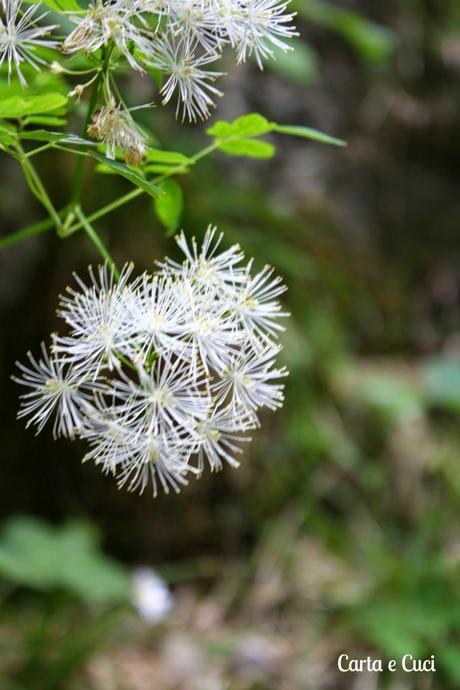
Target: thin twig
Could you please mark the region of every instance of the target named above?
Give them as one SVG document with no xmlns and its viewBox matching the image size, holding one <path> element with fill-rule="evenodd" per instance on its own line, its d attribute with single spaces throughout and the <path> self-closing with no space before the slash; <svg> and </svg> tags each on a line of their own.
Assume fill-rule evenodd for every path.
<svg viewBox="0 0 460 690">
<path fill-rule="evenodd" d="M 88 220 L 84 215 L 80 207 L 78 205 L 75 209 L 75 213 L 79 219 L 84 229 L 101 255 L 109 264 L 117 280 L 119 279 L 120 273 L 111 255 L 96 231 Z"/>
</svg>

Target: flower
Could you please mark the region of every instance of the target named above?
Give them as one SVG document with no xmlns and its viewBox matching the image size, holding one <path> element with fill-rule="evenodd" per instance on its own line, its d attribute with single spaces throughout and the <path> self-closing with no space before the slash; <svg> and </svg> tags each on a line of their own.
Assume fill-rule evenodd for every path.
<svg viewBox="0 0 460 690">
<path fill-rule="evenodd" d="M 187 259 L 181 264 L 168 258 L 165 262 L 156 262 L 164 274 L 187 277 L 191 280 L 195 280 L 203 284 L 211 284 L 220 289 L 227 286 L 231 289 L 237 284 L 245 283 L 247 274 L 246 268 L 238 266 L 244 258 L 244 254 L 238 245 L 234 245 L 221 253 L 217 253 L 223 238 L 223 233 L 216 236 L 217 228 L 210 225 L 200 249 L 194 237 L 190 248 L 183 231 L 175 238 L 180 249 Z"/>
<path fill-rule="evenodd" d="M 132 69 L 142 72 L 146 71 L 139 61 L 135 59 L 130 48 L 130 44 L 134 44 L 137 50 L 142 53 L 149 52 L 151 34 L 141 25 L 136 24 L 134 20 L 139 17 L 140 7 L 138 1 L 128 2 L 124 0 L 115 0 L 115 2 L 105 2 L 101 0 L 97 0 L 88 6 L 87 14 L 83 17 L 73 16 L 69 17 L 77 26 L 64 41 L 61 48 L 63 53 L 73 53 L 81 50 L 88 53 L 95 52 L 112 40 L 121 54 L 125 57 Z"/>
<path fill-rule="evenodd" d="M 87 129 L 88 135 L 92 138 L 103 142 L 107 147 L 107 157 L 111 159 L 115 159 L 115 152 L 117 148 L 123 153 L 125 160 L 128 164 L 137 166 L 141 164 L 147 151 L 147 145 L 145 139 L 139 131 L 134 122 L 128 110 L 118 108 L 113 100 L 110 104 L 104 106 L 93 114 L 92 120 Z"/>
<path fill-rule="evenodd" d="M 235 291 L 235 295 L 231 311 L 238 316 L 244 326 L 249 332 L 254 331 L 260 338 L 265 339 L 272 337 L 277 337 L 278 333 L 283 331 L 284 327 L 276 321 L 280 318 L 289 317 L 289 313 L 281 311 L 281 306 L 277 299 L 286 289 L 280 277 L 272 278 L 273 268 L 267 265 L 260 272 L 253 277 L 249 276 L 246 282 L 240 289 Z"/>
<path fill-rule="evenodd" d="M 191 437 L 195 432 L 196 420 L 205 418 L 210 406 L 210 399 L 207 388 L 204 372 L 190 382 L 190 365 L 179 358 L 173 362 L 164 354 L 147 373 L 142 366 L 138 370 L 139 383 L 135 383 L 121 372 L 121 379 L 113 383 L 113 396 L 123 403 L 122 408 L 132 421 L 144 419 L 147 425 L 147 434 L 158 433 L 162 431 L 174 431 L 177 425 L 187 431 Z"/>
<path fill-rule="evenodd" d="M 194 238 L 190 245 L 182 233 L 176 240 L 186 259 L 181 263 L 167 258 L 158 263 L 158 272 L 131 279 L 133 265 L 125 265 L 117 281 L 108 265 L 89 270 L 89 285 L 76 275 L 77 289 L 71 288 L 61 299 L 58 314 L 68 326 L 68 334 L 54 336 L 51 356 L 43 347 L 43 356 L 38 362 L 29 354 L 32 367 L 20 366 L 24 377 L 17 382 L 28 387 L 18 416 L 27 416 L 40 432 L 48 421 L 54 419 L 54 434 L 81 438 L 90 446 L 83 460 L 93 462 L 105 472 L 116 476 L 119 485 L 142 492 L 150 484 L 154 497 L 160 489 L 178 491 L 188 483 L 189 476 L 200 476 L 206 464 L 215 472 L 226 464 L 237 468 L 243 443 L 251 441 L 247 433 L 261 426 L 258 413 L 261 408 L 277 409 L 283 402 L 283 386 L 280 381 L 288 372 L 275 364 L 282 347 L 276 339 L 281 328 L 277 319 L 287 316 L 277 299 L 285 289 L 269 267 L 251 277 L 252 260 L 244 266 L 244 255 L 238 244 L 221 251 L 222 237 L 210 226 L 200 248 Z"/>
<path fill-rule="evenodd" d="M 0 19 L 0 67 L 6 59 L 8 67 L 8 78 L 10 82 L 14 66 L 21 86 L 24 87 L 28 84 L 21 70 L 21 64 L 25 62 L 38 71 L 40 64 L 46 64 L 46 62 L 34 52 L 35 48 L 40 47 L 52 48 L 57 46 L 57 41 L 45 38 L 57 25 L 40 26 L 39 23 L 47 16 L 47 12 L 37 15 L 39 10 L 38 5 L 30 5 L 23 13 L 21 0 L 3 0 L 2 4 L 4 17 Z"/>
<path fill-rule="evenodd" d="M 171 36 L 166 35 L 156 41 L 151 60 L 151 66 L 165 73 L 169 76 L 160 92 L 163 98 L 163 104 L 168 103 L 177 90 L 179 97 L 176 112 L 176 118 L 182 111 L 182 122 L 187 117 L 189 121 L 194 122 L 199 118 L 205 121 L 210 115 L 210 111 L 214 106 L 213 96 L 223 96 L 222 92 L 211 84 L 223 73 L 214 72 L 203 68 L 217 59 L 214 53 L 197 55 L 191 50 L 187 40 L 182 39 L 175 43 Z"/>
<path fill-rule="evenodd" d="M 263 69 L 263 60 L 273 57 L 272 46 L 285 52 L 293 49 L 281 39 L 295 36 L 296 32 L 293 26 L 289 25 L 294 17 L 294 13 L 288 14 L 286 10 L 289 2 L 279 2 L 279 0 L 247 0 L 241 3 L 241 16 L 236 19 L 235 26 L 232 36 L 232 43 L 236 49 L 238 62 L 245 62 L 248 56 L 254 55 L 260 69 Z"/>
<path fill-rule="evenodd" d="M 251 338 L 233 357 L 228 366 L 222 371 L 220 379 L 212 385 L 211 391 L 219 396 L 218 400 L 220 404 L 230 396 L 230 404 L 235 410 L 242 409 L 255 411 L 261 407 L 267 407 L 273 411 L 282 406 L 284 400 L 282 384 L 277 384 L 270 382 L 287 376 L 287 371 L 285 367 L 277 369 L 273 367 L 281 348 L 280 346 L 267 345 L 263 342 L 257 344 Z"/>
<path fill-rule="evenodd" d="M 143 566 L 135 568 L 132 573 L 132 602 L 141 617 L 151 624 L 156 624 L 162 621 L 168 615 L 172 608 L 174 603 L 174 599 L 166 583 L 152 568 Z"/>
<path fill-rule="evenodd" d="M 95 391 L 103 388 L 99 383 L 90 382 L 73 369 L 65 362 L 50 358 L 44 344 L 42 344 L 42 357 L 37 361 L 29 351 L 28 356 L 31 366 L 27 367 L 17 361 L 17 365 L 22 373 L 22 378 L 12 377 L 15 381 L 31 390 L 21 396 L 22 400 L 21 409 L 18 414 L 18 418 L 26 416 L 30 418 L 26 425 L 35 424 L 39 434 L 54 412 L 55 416 L 53 430 L 54 437 L 60 436 L 73 437 L 83 425 L 83 414 Z"/>
<path fill-rule="evenodd" d="M 152 276 L 145 274 L 141 277 L 140 285 L 135 297 L 131 304 L 131 317 L 136 324 L 142 345 L 138 353 L 138 359 L 142 361 L 152 352 L 162 353 L 170 350 L 179 356 L 184 350 L 183 336 L 187 331 L 187 323 L 188 317 L 187 302 L 180 298 L 178 285 L 172 281 L 170 276 Z"/>
<path fill-rule="evenodd" d="M 251 438 L 242 434 L 255 427 L 254 417 L 244 408 L 237 410 L 227 408 L 223 410 L 215 412 L 197 426 L 198 438 L 198 472 L 202 473 L 206 458 L 212 471 L 218 471 L 222 469 L 224 462 L 235 468 L 240 464 L 234 456 L 242 453 L 242 449 L 237 444 L 243 442 L 249 442 Z"/>
<path fill-rule="evenodd" d="M 97 275 L 89 268 L 91 283 L 88 288 L 79 277 L 75 275 L 80 292 L 67 288 L 68 296 L 61 296 L 60 307 L 58 314 L 70 327 L 70 335 L 62 337 L 57 335 L 54 337 L 53 348 L 54 353 L 65 355 L 65 360 L 95 375 L 104 364 L 110 369 L 119 365 L 119 355 L 127 348 L 134 337 L 135 325 L 127 316 L 129 301 L 133 294 L 126 284 L 133 268 L 132 264 L 125 267 L 117 283 L 112 272 L 107 265 L 99 267 Z"/>
<path fill-rule="evenodd" d="M 73 53 L 81 50 L 91 54 L 106 46 L 115 45 L 114 55 L 108 50 L 109 59 L 124 58 L 131 68 L 143 72 L 153 69 L 158 70 L 164 78 L 164 84 L 159 91 L 164 105 L 177 96 L 176 117 L 193 121 L 208 118 L 217 98 L 223 94 L 213 83 L 223 74 L 208 67 L 220 59 L 226 46 L 234 48 L 238 64 L 253 55 L 261 69 L 265 60 L 274 57 L 273 47 L 284 51 L 291 49 L 286 41 L 296 34 L 291 22 L 295 14 L 287 12 L 288 0 L 97 0 L 89 5 L 86 14 L 69 18 L 76 26 L 63 42 L 62 49 L 63 53 Z"/>
<path fill-rule="evenodd" d="M 95 414 L 89 417 L 87 429 L 83 430 L 81 437 L 89 441 L 91 449 L 85 456 L 84 461 L 93 460 L 96 465 L 101 465 L 104 472 L 116 473 L 119 487 L 127 486 L 128 490 L 143 492 L 150 481 L 154 497 L 158 492 L 159 483 L 166 494 L 171 486 L 177 494 L 182 486 L 186 486 L 188 482 L 185 475 L 189 472 L 196 473 L 195 469 L 187 464 L 194 447 L 194 439 L 172 431 L 153 432 L 145 419 L 134 423 L 127 416 L 118 420 L 108 419 L 105 423 L 101 414 L 100 422 Z"/>
</svg>

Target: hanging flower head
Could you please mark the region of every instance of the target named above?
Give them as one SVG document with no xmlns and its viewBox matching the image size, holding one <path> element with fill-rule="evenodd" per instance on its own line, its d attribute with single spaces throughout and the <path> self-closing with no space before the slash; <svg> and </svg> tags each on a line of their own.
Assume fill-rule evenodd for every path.
<svg viewBox="0 0 460 690">
<path fill-rule="evenodd" d="M 117 107 L 114 101 L 93 113 L 92 120 L 87 129 L 88 134 L 91 138 L 106 144 L 106 156 L 114 160 L 116 149 L 119 149 L 123 155 L 126 162 L 131 165 L 137 166 L 141 164 L 147 151 L 146 141 L 133 120 L 128 110 Z"/>
</svg>

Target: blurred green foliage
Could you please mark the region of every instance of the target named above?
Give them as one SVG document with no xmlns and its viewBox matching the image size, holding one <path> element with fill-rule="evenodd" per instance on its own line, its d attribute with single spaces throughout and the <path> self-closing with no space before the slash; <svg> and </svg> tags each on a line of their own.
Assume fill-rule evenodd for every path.
<svg viewBox="0 0 460 690">
<path fill-rule="evenodd" d="M 96 531 L 90 525 L 83 523 L 70 523 L 63 527 L 54 527 L 36 519 L 24 516 L 13 518 L 3 526 L 0 541 L 0 576 L 15 584 L 45 591 L 62 590 L 88 604 L 98 603 L 103 604 L 119 603 L 128 599 L 130 582 L 125 569 L 100 553 Z"/>
<path fill-rule="evenodd" d="M 25 516 L 17 516 L 4 523 L 0 539 L 0 592 L 4 591 L 3 620 L 7 625 L 11 618 L 27 616 L 28 626 L 17 626 L 21 638 L 5 646 L 0 677 L 1 688 L 16 690 L 27 688 L 35 690 L 58 690 L 63 687 L 86 658 L 95 652 L 130 599 L 131 583 L 127 570 L 101 552 L 96 530 L 86 522 L 74 522 L 58 528 L 36 518 Z M 19 587 L 34 591 L 41 596 L 17 605 L 12 594 Z M 64 624 L 68 629 L 66 636 L 56 635 L 56 628 Z M 73 618 L 78 602 L 83 606 L 77 623 Z M 13 654 L 14 662 L 8 663 L 9 654 Z"/>
<path fill-rule="evenodd" d="M 343 7 L 337 3 L 326 0 L 294 0 L 293 4 L 299 15 L 305 20 L 317 23 L 336 32 L 344 38 L 364 62 L 371 65 L 383 65 L 394 55 L 397 44 L 397 34 L 388 28 L 367 19 L 359 13 Z"/>
</svg>

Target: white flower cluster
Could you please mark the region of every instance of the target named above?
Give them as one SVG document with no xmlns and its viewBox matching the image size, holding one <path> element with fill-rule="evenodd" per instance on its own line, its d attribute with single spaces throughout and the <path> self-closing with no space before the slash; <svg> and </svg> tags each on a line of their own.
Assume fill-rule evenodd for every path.
<svg viewBox="0 0 460 690">
<path fill-rule="evenodd" d="M 285 12 L 290 0 L 115 0 L 111 2 L 95 0 L 83 17 L 71 17 L 77 26 L 63 43 L 63 53 L 70 53 L 82 50 L 91 53 L 112 42 L 133 68 L 142 72 L 153 68 L 165 75 L 166 80 L 161 90 L 162 99 L 165 104 L 176 94 L 178 98 L 177 114 L 192 121 L 208 118 L 215 96 L 222 95 L 212 84 L 221 73 L 208 70 L 208 65 L 219 59 L 225 46 L 229 45 L 236 51 L 237 61 L 242 62 L 253 54 L 262 69 L 262 60 L 273 56 L 273 46 L 286 51 L 290 47 L 283 41 L 296 33 L 291 23 L 294 14 Z"/>
<path fill-rule="evenodd" d="M 50 356 L 43 345 L 43 356 L 37 361 L 29 352 L 30 366 L 19 365 L 23 376 L 14 380 L 30 389 L 23 396 L 19 417 L 28 416 L 40 432 L 48 420 L 54 417 L 54 435 L 86 439 L 91 447 L 85 457 L 118 477 L 119 485 L 142 492 L 150 481 L 156 496 L 158 483 L 166 491 L 187 484 L 187 474 L 201 475 L 206 459 L 212 471 L 221 469 L 224 463 L 237 467 L 236 456 L 242 451 L 239 442 L 250 440 L 246 432 L 259 427 L 258 410 L 264 407 L 275 409 L 283 404 L 283 385 L 278 381 L 288 373 L 285 368 L 276 368 L 275 360 L 281 348 L 276 338 L 283 329 L 278 319 L 288 316 L 277 299 L 286 289 L 268 266 L 252 277 L 251 262 L 242 266 L 244 255 L 238 245 L 218 253 L 221 238 L 213 227 L 208 229 L 200 250 L 194 239 L 190 247 L 182 233 L 176 240 L 186 258 L 182 264 L 165 258 L 155 274 L 144 274 L 131 282 L 132 265 L 125 266 L 118 281 L 106 265 L 92 272 L 89 286 L 76 277 L 78 290 L 70 289 L 61 299 L 59 313 L 69 327 L 69 335 L 54 335 Z"/>
<path fill-rule="evenodd" d="M 222 95 L 213 83 L 222 73 L 210 70 L 208 66 L 220 58 L 227 44 L 235 50 L 238 62 L 243 62 L 253 54 L 262 69 L 262 60 L 273 56 L 273 48 L 290 49 L 284 40 L 296 34 L 291 22 L 294 15 L 286 11 L 289 0 L 94 0 L 85 11 L 67 16 L 75 26 L 60 47 L 65 55 L 81 52 L 90 54 L 103 49 L 106 61 L 124 57 L 131 68 L 143 72 L 156 70 L 166 79 L 161 89 L 162 102 L 167 103 L 176 94 L 178 101 L 176 114 L 191 121 L 208 118 L 216 96 Z M 23 12 L 20 0 L 0 0 L 6 21 L 0 20 L 0 64 L 6 59 L 10 76 L 14 65 L 23 84 L 20 64 L 25 60 L 36 67 L 39 59 L 35 55 L 35 48 L 42 46 L 54 47 L 57 42 L 43 38 L 55 27 L 39 25 L 44 15 L 36 17 L 36 6 L 30 6 Z"/>
</svg>

